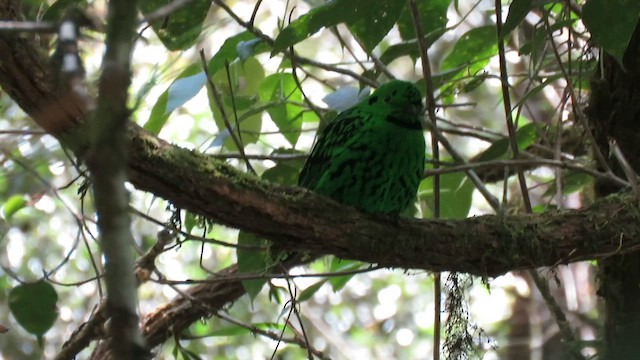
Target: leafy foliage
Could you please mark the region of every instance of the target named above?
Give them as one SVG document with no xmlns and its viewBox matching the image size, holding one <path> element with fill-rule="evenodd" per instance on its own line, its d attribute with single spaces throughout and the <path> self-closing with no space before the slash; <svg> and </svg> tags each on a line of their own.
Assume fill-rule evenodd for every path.
<svg viewBox="0 0 640 360">
<path fill-rule="evenodd" d="M 9 307 L 13 315 L 21 326 L 30 333 L 36 335 L 41 346 L 43 341 L 41 337 L 51 328 L 58 317 L 58 312 L 57 308 L 58 296 L 54 288 L 50 283 L 41 280 L 37 282 L 22 284 L 13 288 L 9 294 Z"/>
</svg>

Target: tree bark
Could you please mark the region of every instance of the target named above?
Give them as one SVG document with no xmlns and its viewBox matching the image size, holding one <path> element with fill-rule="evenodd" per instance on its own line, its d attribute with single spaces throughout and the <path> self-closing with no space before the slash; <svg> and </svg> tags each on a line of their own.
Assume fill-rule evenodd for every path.
<svg viewBox="0 0 640 360">
<path fill-rule="evenodd" d="M 591 126 L 600 150 L 604 154 L 610 154 L 610 140 L 615 141 L 636 174 L 640 172 L 640 90 L 640 23 L 636 28 L 623 59 L 623 67 L 612 56 L 605 54 L 602 59 L 602 72 L 598 71 L 592 85 L 592 91 L 588 113 Z M 604 359 L 615 360 L 638 359 L 640 352 L 638 341 L 640 337 L 640 253 L 630 253 L 602 259 L 599 263 L 600 271 L 600 283 L 599 294 L 605 299 L 605 323 L 604 334 L 605 344 Z M 596 186 L 598 195 L 605 196 L 620 190 L 612 184 L 599 181 Z M 625 176 L 620 162 L 610 155 L 608 163 L 615 173 Z"/>
</svg>

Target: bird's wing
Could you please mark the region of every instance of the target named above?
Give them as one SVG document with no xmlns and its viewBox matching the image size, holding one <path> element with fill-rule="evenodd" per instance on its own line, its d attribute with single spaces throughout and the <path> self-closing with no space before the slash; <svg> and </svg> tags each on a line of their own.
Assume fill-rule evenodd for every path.
<svg viewBox="0 0 640 360">
<path fill-rule="evenodd" d="M 364 119 L 359 108 L 355 107 L 341 113 L 322 131 L 307 160 L 299 176 L 298 184 L 314 191 L 318 181 L 328 168 L 336 152 L 340 152 L 340 148 L 344 147 L 350 137 L 357 129 L 363 125 Z"/>
</svg>

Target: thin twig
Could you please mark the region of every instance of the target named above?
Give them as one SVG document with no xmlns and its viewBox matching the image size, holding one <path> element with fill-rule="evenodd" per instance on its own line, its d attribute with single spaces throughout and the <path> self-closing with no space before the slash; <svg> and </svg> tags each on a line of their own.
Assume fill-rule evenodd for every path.
<svg viewBox="0 0 640 360">
<path fill-rule="evenodd" d="M 550 41 L 556 61 L 565 79 L 571 100 L 572 109 L 574 116 L 583 127 L 585 129 L 591 129 L 586 119 L 586 116 L 579 105 L 578 97 L 573 87 L 573 83 L 569 74 L 565 68 L 557 47 L 555 41 Z M 586 131 L 586 134 L 591 145 L 595 156 L 599 164 L 608 173 L 613 173 L 604 155 L 599 147 L 597 142 L 591 131 Z M 545 24 L 550 39 L 554 39 L 548 21 L 549 12 L 543 9 Z"/>
<path fill-rule="evenodd" d="M 153 281 L 159 284 L 176 285 L 210 284 L 229 281 L 233 281 L 281 279 L 310 278 L 323 278 L 347 276 L 372 272 L 384 268 L 380 266 L 370 266 L 362 269 L 347 270 L 343 271 L 305 274 L 298 274 L 292 275 L 288 273 L 244 273 L 240 274 L 236 273 L 229 275 L 224 275 L 214 274 L 206 279 L 173 280 L 164 278 L 158 279 Z"/>
<path fill-rule="evenodd" d="M 502 31 L 502 26 L 501 13 L 502 9 L 500 0 L 496 0 L 496 25 L 498 41 L 498 52 L 502 94 L 507 128 L 509 136 L 510 149 L 513 154 L 514 159 L 518 159 L 520 153 L 518 147 L 516 135 L 516 130 L 512 115 L 511 100 L 509 90 L 509 84 L 506 66 L 506 61 L 504 43 L 500 38 Z M 525 177 L 521 168 L 517 168 L 517 174 L 524 205 L 527 210 L 532 208 L 530 197 L 528 195 L 528 191 Z"/>
<path fill-rule="evenodd" d="M 236 127 L 238 143 L 239 150 L 241 154 L 244 154 L 244 145 L 242 139 L 242 133 L 240 127 L 240 121 L 238 118 L 237 109 L 235 101 L 234 87 L 232 82 L 229 62 L 225 59 L 225 66 L 227 78 L 230 94 L 232 105 L 233 112 L 234 116 L 234 120 Z M 252 167 L 249 162 L 247 156 L 242 156 L 247 165 L 248 170 L 254 175 L 256 175 L 256 171 Z M 229 128 L 231 134 L 233 129 Z M 209 80 L 212 85 L 213 81 Z M 209 79 L 209 75 L 207 72 L 207 76 Z M 202 50 L 201 54 L 205 53 Z"/>
<path fill-rule="evenodd" d="M 0 32 L 6 32 L 47 33 L 53 33 L 57 32 L 58 28 L 56 23 L 52 22 L 44 22 L 22 21 L 0 21 Z"/>
<path fill-rule="evenodd" d="M 220 312 L 218 312 L 213 315 L 223 320 L 235 325 L 246 329 L 253 334 L 257 334 L 268 338 L 272 340 L 285 342 L 286 343 L 298 345 L 302 348 L 312 352 L 314 355 L 323 360 L 331 360 L 328 356 L 322 352 L 312 347 L 307 343 L 303 340 L 298 338 L 282 338 L 277 334 L 275 332 L 261 329 L 251 324 L 245 323 L 224 314 Z M 186 337 L 187 340 L 190 337 Z"/>
<path fill-rule="evenodd" d="M 487 188 L 476 172 L 472 169 L 470 169 L 465 171 L 465 172 L 476 188 L 483 196 L 494 211 L 498 212 L 500 208 L 500 204 L 498 200 Z M 435 134 L 438 141 L 442 145 L 458 164 L 465 164 L 466 162 L 453 146 L 438 128 L 431 127 L 431 123 L 427 122 L 428 129 Z"/>
<path fill-rule="evenodd" d="M 613 153 L 621 167 L 631 186 L 631 188 L 639 202 L 640 200 L 640 187 L 638 183 L 638 175 L 633 168 L 629 163 L 623 153 L 619 146 L 615 140 L 610 140 L 610 146 L 613 151 Z"/>
<path fill-rule="evenodd" d="M 249 23 L 252 27 L 254 25 L 257 14 L 260 6 L 262 2 L 262 0 L 257 0 L 252 13 Z"/>
</svg>

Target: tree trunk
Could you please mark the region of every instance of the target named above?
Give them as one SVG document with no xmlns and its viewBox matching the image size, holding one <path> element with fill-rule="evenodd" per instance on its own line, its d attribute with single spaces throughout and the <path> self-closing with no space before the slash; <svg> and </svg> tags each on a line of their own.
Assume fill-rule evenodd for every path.
<svg viewBox="0 0 640 360">
<path fill-rule="evenodd" d="M 592 92 L 588 114 L 591 126 L 601 153 L 608 157 L 608 164 L 614 172 L 624 177 L 624 172 L 620 163 L 612 154 L 610 147 L 612 142 L 616 143 L 635 172 L 640 174 L 640 26 L 638 26 L 624 56 L 622 67 L 611 55 L 605 54 L 601 60 L 602 66 L 592 84 Z M 600 261 L 600 285 L 599 294 L 605 299 L 604 359 L 617 360 L 638 359 L 640 355 L 640 262 L 640 253 L 631 253 L 611 257 Z M 605 196 L 620 190 L 611 184 L 598 182 L 596 189 L 598 196 Z"/>
</svg>

